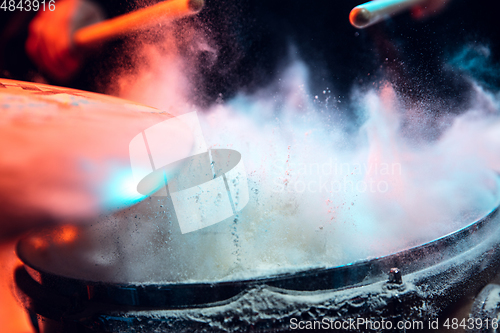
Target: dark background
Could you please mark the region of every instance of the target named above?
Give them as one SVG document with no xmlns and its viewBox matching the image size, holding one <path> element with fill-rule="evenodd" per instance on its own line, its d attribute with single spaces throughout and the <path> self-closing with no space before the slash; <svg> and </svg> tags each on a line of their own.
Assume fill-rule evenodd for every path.
<svg viewBox="0 0 500 333">
<path fill-rule="evenodd" d="M 363 30 L 356 29 L 349 24 L 348 17 L 350 10 L 360 3 L 355 1 L 281 1 L 277 0 L 263 1 L 223 1 L 228 7 L 219 5 L 220 1 L 208 0 L 207 10 L 202 13 L 202 19 L 214 26 L 215 35 L 223 49 L 222 56 L 216 66 L 208 70 L 205 76 L 209 84 L 204 85 L 210 97 L 220 93 L 230 95 L 239 87 L 251 90 L 260 87 L 273 76 L 279 76 L 284 60 L 289 54 L 291 44 L 297 50 L 296 55 L 306 62 L 311 70 L 312 94 L 318 94 L 328 86 L 342 97 L 348 94 L 354 84 L 370 86 L 383 78 L 387 78 L 398 85 L 400 89 L 417 98 L 461 99 L 467 85 L 462 76 L 468 72 L 492 87 L 500 87 L 498 78 L 493 75 L 484 75 L 492 68 L 480 68 L 479 64 L 491 67 L 498 67 L 499 61 L 500 34 L 498 14 L 500 7 L 493 1 L 454 0 L 440 13 L 426 20 L 416 21 L 407 13 Z M 447 66 L 465 49 L 469 50 L 465 58 L 477 56 L 482 59 L 475 63 L 476 70 L 465 68 L 467 64 L 456 63 L 452 66 Z M 492 53 L 488 56 L 480 52 L 485 45 Z M 218 70 L 225 67 L 233 68 L 230 73 Z"/>
<path fill-rule="evenodd" d="M 322 0 L 207 0 L 206 6 L 196 19 L 186 19 L 204 31 L 217 46 L 218 56 L 215 61 L 207 54 L 197 54 L 199 66 L 192 76 L 200 88 L 192 98 L 198 105 L 209 105 L 219 97 L 229 98 L 239 91 L 251 92 L 264 86 L 282 74 L 287 62 L 292 56 L 303 60 L 310 68 L 312 94 L 318 94 L 328 86 L 340 98 L 346 97 L 354 85 L 369 87 L 379 83 L 381 79 L 389 79 L 402 92 L 414 99 L 438 99 L 446 103 L 462 103 L 470 84 L 465 77 L 472 76 L 492 90 L 500 88 L 498 76 L 500 37 L 498 14 L 500 7 L 495 1 L 454 0 L 440 13 L 428 19 L 416 21 L 407 13 L 363 30 L 356 29 L 349 24 L 348 17 L 350 10 L 361 2 L 349 0 L 342 1 Z M 24 54 L 23 49 L 30 15 L 25 13 L 0 13 L 0 26 L 2 33 L 0 40 L 0 76 L 29 81 L 37 77 L 37 71 Z M 116 59 L 121 58 L 120 67 L 127 63 L 127 41 L 117 41 L 108 45 L 90 59 L 83 73 L 76 79 L 66 85 L 87 90 L 103 91 L 109 80 L 109 73 L 117 67 Z M 111 16 L 134 8 L 124 1 L 103 1 Z M 58 84 L 48 78 L 49 83 Z"/>
</svg>

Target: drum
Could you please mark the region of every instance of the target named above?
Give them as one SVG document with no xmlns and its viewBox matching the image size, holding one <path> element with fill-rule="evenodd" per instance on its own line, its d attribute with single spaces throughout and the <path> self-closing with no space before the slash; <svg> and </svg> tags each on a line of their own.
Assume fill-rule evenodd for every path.
<svg viewBox="0 0 500 333">
<path fill-rule="evenodd" d="M 399 324 L 430 325 L 458 301 L 473 295 L 493 277 L 499 266 L 498 224 L 499 181 L 489 174 L 480 179 L 491 202 L 487 210 L 464 206 L 460 219 L 451 223 L 456 229 L 435 238 L 376 256 L 355 258 L 349 261 L 300 262 L 260 256 L 264 245 L 293 252 L 290 246 L 311 226 L 316 242 L 301 243 L 304 254 L 312 249 L 326 256 L 327 233 L 313 221 L 304 221 L 305 227 L 288 240 L 279 233 L 265 235 L 270 224 L 262 219 L 263 209 L 255 179 L 247 178 L 243 161 L 250 152 L 231 149 L 215 149 L 204 140 L 206 121 L 199 121 L 193 112 L 174 118 L 158 110 L 111 97 L 62 88 L 3 80 L 3 135 L 13 157 L 11 183 L 25 185 L 10 200 L 3 216 L 10 221 L 28 221 L 36 226 L 37 219 L 23 220 L 23 216 L 49 216 L 50 228 L 36 228 L 19 241 L 16 252 L 24 264 L 15 270 L 16 292 L 39 332 L 147 332 L 240 331 L 250 327 L 261 332 L 284 332 L 313 325 L 327 325 L 329 329 L 342 329 L 361 318 L 368 320 L 360 324 L 358 331 L 372 331 L 370 321 L 385 325 L 374 329 L 397 329 Z M 277 223 L 297 218 L 296 211 L 276 207 Z M 287 193 L 273 195 L 282 198 L 283 207 L 290 208 Z M 0 167 L 6 168 L 10 160 L 4 157 Z"/>
<path fill-rule="evenodd" d="M 160 207 L 147 200 L 120 216 L 113 216 L 128 233 L 101 230 L 106 223 L 92 231 L 66 227 L 32 234 L 18 242 L 17 253 L 25 265 L 16 269 L 15 276 L 18 294 L 40 332 L 129 332 L 137 329 L 143 332 L 237 332 L 251 327 L 258 332 L 286 332 L 307 325 L 322 325 L 323 329 L 341 330 L 355 323 L 356 331 L 371 332 L 374 325 L 382 325 L 385 330 L 397 328 L 421 329 L 433 324 L 451 306 L 462 303 L 493 278 L 500 265 L 500 249 L 498 242 L 500 227 L 497 207 L 482 218 L 457 231 L 428 243 L 382 257 L 363 260 L 335 267 L 298 270 L 247 279 L 219 279 L 206 275 L 204 281 L 185 278 L 189 274 L 196 276 L 196 269 L 206 272 L 206 265 L 219 267 L 224 263 L 223 256 L 230 257 L 221 244 L 227 240 L 222 230 L 182 239 L 168 219 L 148 220 L 154 225 L 138 227 L 134 215 L 144 218 Z M 131 237 L 124 239 L 125 234 L 149 230 L 148 243 L 134 244 Z M 99 239 L 88 239 L 98 230 L 104 232 Z M 145 278 L 140 282 L 126 282 L 132 276 Z M 82 241 L 88 247 L 82 251 Z"/>
</svg>

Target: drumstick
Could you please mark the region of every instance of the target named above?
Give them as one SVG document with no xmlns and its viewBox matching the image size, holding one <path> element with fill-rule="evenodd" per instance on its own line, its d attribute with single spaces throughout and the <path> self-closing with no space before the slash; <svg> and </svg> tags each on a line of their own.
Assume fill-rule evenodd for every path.
<svg viewBox="0 0 500 333">
<path fill-rule="evenodd" d="M 388 17 L 415 6 L 430 1 L 428 0 L 374 0 L 355 7 L 351 11 L 349 16 L 350 22 L 355 28 L 365 28 L 378 22 Z"/>
<path fill-rule="evenodd" d="M 73 35 L 73 41 L 76 47 L 89 47 L 126 34 L 143 29 L 147 29 L 167 20 L 171 20 L 180 18 L 198 13 L 204 7 L 204 0 L 170 0 L 168 1 L 163 1 L 155 5 L 141 9 L 85 27 L 79 29 Z"/>
</svg>

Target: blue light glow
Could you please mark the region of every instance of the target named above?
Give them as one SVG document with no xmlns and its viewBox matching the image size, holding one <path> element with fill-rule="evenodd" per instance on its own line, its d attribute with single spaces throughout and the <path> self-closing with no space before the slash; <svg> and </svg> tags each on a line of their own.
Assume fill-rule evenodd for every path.
<svg viewBox="0 0 500 333">
<path fill-rule="evenodd" d="M 113 210 L 125 208 L 135 204 L 149 196 L 141 194 L 137 191 L 137 184 L 133 176 L 131 168 L 121 168 L 113 171 L 112 176 L 103 187 L 102 191 L 103 199 L 103 208 L 107 210 Z"/>
</svg>

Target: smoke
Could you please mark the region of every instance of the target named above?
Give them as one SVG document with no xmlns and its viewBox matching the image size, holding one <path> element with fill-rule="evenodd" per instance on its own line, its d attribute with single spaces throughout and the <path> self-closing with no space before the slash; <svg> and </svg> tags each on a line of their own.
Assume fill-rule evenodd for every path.
<svg viewBox="0 0 500 333">
<path fill-rule="evenodd" d="M 260 276 L 313 267 L 329 267 L 389 254 L 427 242 L 462 228 L 488 213 L 499 203 L 499 182 L 496 172 L 500 172 L 500 122 L 498 98 L 478 83 L 473 83 L 469 105 L 462 110 L 448 110 L 443 107 L 438 115 L 425 112 L 436 108 L 432 101 L 411 104 L 386 81 L 371 90 L 353 87 L 350 102 L 336 98 L 335 90 L 327 88 L 319 95 L 311 95 L 308 89 L 308 66 L 295 58 L 275 82 L 251 94 L 241 93 L 226 101 L 221 98 L 211 106 L 198 112 L 204 137 L 210 148 L 230 148 L 240 152 L 248 177 L 250 201 L 237 217 L 189 234 L 181 235 L 168 203 L 154 198 L 100 220 L 81 234 L 80 245 L 59 252 L 71 259 L 72 265 L 65 265 L 64 270 L 79 267 L 79 272 L 64 272 L 77 277 L 118 282 L 151 282 L 213 281 Z M 159 42 L 141 44 L 136 55 L 137 65 L 133 72 L 122 71 L 116 78 L 115 92 L 124 97 L 179 115 L 193 110 L 192 95 L 198 91 L 192 75 L 200 52 L 216 58 L 218 52 L 204 36 L 191 29 L 184 29 L 190 42 L 181 48 L 176 37 L 166 37 Z M 346 115 L 353 111 L 357 114 L 357 123 Z"/>
<path fill-rule="evenodd" d="M 246 166 L 252 191 L 251 206 L 243 211 L 239 224 L 240 244 L 253 248 L 247 268 L 256 266 L 255 258 L 265 258 L 266 265 L 272 263 L 277 267 L 285 265 L 336 265 L 390 253 L 430 241 L 467 225 L 491 210 L 498 202 L 497 178 L 492 168 L 498 168 L 494 152 L 499 150 L 498 139 L 492 140 L 500 129 L 498 115 L 483 115 L 481 109 L 472 109 L 452 121 L 447 117 L 436 121 L 451 122 L 448 129 L 434 141 L 407 137 L 402 129 L 402 114 L 411 111 L 388 83 L 366 93 L 354 92 L 359 113 L 367 120 L 354 132 L 345 131 L 348 127 L 307 92 L 307 71 L 304 63 L 294 62 L 282 79 L 284 83 L 281 96 L 266 95 L 267 88 L 253 96 L 239 96 L 204 113 L 202 127 L 213 148 L 229 146 L 241 152 Z M 477 88 L 475 95 L 479 105 L 491 100 L 491 96 Z M 338 108 L 337 112 L 345 112 L 344 108 Z M 419 133 L 430 133 L 423 128 Z"/>
<path fill-rule="evenodd" d="M 466 44 L 460 51 L 453 54 L 449 62 L 450 66 L 459 70 L 474 78 L 475 81 L 490 89 L 497 90 L 500 86 L 500 71 L 498 68 L 493 62 L 490 48 L 486 45 L 480 44 L 475 45 L 473 44 Z"/>
<path fill-rule="evenodd" d="M 404 96 L 399 96 L 388 81 L 369 91 L 354 88 L 351 103 L 342 105 L 328 89 L 322 96 L 312 96 L 308 90 L 308 68 L 300 61 L 295 59 L 277 82 L 250 95 L 240 94 L 226 102 L 222 101 L 199 113 L 202 129 L 208 145 L 212 148 L 230 148 L 240 151 L 248 176 L 251 201 L 236 219 L 222 222 L 195 235 L 183 235 L 170 231 L 169 240 L 157 239 L 150 226 L 134 223 L 142 232 L 127 243 L 119 246 L 124 257 L 119 261 L 129 267 L 125 275 L 132 281 L 152 281 L 213 280 L 264 275 L 310 267 L 328 267 L 388 254 L 427 242 L 455 231 L 482 217 L 498 204 L 498 180 L 494 170 L 500 170 L 500 163 L 496 152 L 500 151 L 498 106 L 496 98 L 478 85 L 474 86 L 472 107 L 453 119 L 445 109 L 442 117 L 426 115 L 422 110 L 433 107 L 430 101 L 416 105 L 406 103 Z M 147 71 L 134 82 L 127 98 L 139 96 L 141 101 L 177 114 L 193 110 L 188 102 L 182 109 L 182 90 L 189 86 L 177 64 L 155 52 L 149 52 L 153 64 L 166 63 L 153 74 Z M 362 124 L 354 124 L 341 115 L 354 107 Z M 165 220 L 159 218 L 144 223 L 153 223 L 159 231 Z M 418 130 L 407 135 L 408 121 Z M 131 244 L 150 242 L 155 239 L 151 245 L 139 247 Z M 122 215 L 112 219 L 117 224 L 124 223 Z M 428 127 L 430 121 L 436 125 Z M 165 264 L 159 264 L 161 257 Z"/>
<path fill-rule="evenodd" d="M 219 56 L 217 47 L 204 30 L 197 27 L 196 22 L 184 21 L 183 22 L 171 23 L 143 33 L 127 42 L 127 52 L 120 58 L 116 60 L 116 69 L 106 89 L 108 94 L 122 97 L 167 111 L 173 115 L 185 113 L 187 108 L 191 108 L 194 101 L 198 100 L 200 95 L 205 94 L 204 88 L 194 83 L 202 70 L 213 66 Z"/>
</svg>

